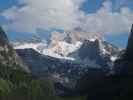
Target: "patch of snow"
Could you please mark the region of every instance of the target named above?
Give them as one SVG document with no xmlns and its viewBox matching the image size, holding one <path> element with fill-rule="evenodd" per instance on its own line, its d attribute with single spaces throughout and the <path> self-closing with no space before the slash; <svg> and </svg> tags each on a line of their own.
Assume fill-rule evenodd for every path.
<svg viewBox="0 0 133 100">
<path fill-rule="evenodd" d="M 31 48 L 44 55 L 46 55 L 57 58 L 61 59 L 74 60 L 75 60 L 74 58 L 66 56 L 68 55 L 68 54 L 73 52 L 80 48 L 80 47 L 82 43 L 80 42 L 79 41 L 74 44 L 71 44 L 63 41 L 59 41 L 56 43 L 54 44 L 56 45 L 48 46 L 47 45 L 44 41 L 44 44 L 43 42 L 37 43 L 21 43 L 23 44 L 19 43 L 13 43 L 14 49 L 26 49 Z"/>
<path fill-rule="evenodd" d="M 104 54 L 110 54 L 110 52 L 108 52 L 104 47 L 102 50 L 102 54 L 106 55 Z"/>
<path fill-rule="evenodd" d="M 111 56 L 111 58 L 110 58 L 112 62 L 116 61 L 118 57 L 116 56 Z"/>
<path fill-rule="evenodd" d="M 43 54 L 46 55 L 58 58 L 62 59 L 75 60 L 74 58 L 70 57 L 68 57 L 68 53 L 69 54 L 75 51 L 80 48 L 80 47 L 82 43 L 80 42 L 76 42 L 75 44 L 71 44 L 63 41 L 59 41 L 55 43 L 54 44 L 54 45 L 47 47 L 49 48 L 43 49 Z"/>
<path fill-rule="evenodd" d="M 48 49 L 44 49 L 42 54 L 45 55 L 47 55 L 55 58 L 64 59 L 71 60 L 75 60 L 75 59 L 71 57 L 67 57 L 59 55 L 60 54 L 55 53 L 52 51 Z"/>
<path fill-rule="evenodd" d="M 100 50 L 103 55 L 107 55 L 106 54 L 110 55 L 112 53 L 108 51 L 103 43 L 103 41 L 101 40 L 99 40 Z"/>
<path fill-rule="evenodd" d="M 37 48 L 41 46 L 46 47 L 46 44 L 42 43 L 25 43 L 23 44 L 17 43 L 14 44 L 14 49 L 22 49 L 31 48 L 37 50 Z"/>
<path fill-rule="evenodd" d="M 89 41 L 93 41 L 92 42 L 96 41 L 96 38 L 90 38 Z"/>
</svg>

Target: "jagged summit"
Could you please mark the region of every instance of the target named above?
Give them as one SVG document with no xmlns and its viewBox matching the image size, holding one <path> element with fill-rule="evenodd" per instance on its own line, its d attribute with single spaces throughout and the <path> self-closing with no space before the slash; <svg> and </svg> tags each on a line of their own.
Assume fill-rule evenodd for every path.
<svg viewBox="0 0 133 100">
<path fill-rule="evenodd" d="M 82 45 L 78 51 L 78 56 L 82 59 L 86 59 L 86 58 L 94 60 L 96 56 L 100 54 L 99 42 L 100 41 L 96 40 L 93 42 L 94 41 L 85 40 Z"/>
<path fill-rule="evenodd" d="M 111 65 L 112 67 L 114 61 L 117 59 L 117 55 L 119 51 L 119 49 L 112 45 L 104 41 L 96 39 L 91 39 L 89 40 L 84 40 L 84 41 L 79 49 L 73 52 L 68 56 L 70 56 L 76 59 L 77 60 L 93 66 L 103 67 L 110 68 L 111 68 Z"/>
<path fill-rule="evenodd" d="M 0 28 L 0 43 L 7 42 L 8 40 L 8 39 L 5 33 L 2 28 L 1 26 Z"/>
<path fill-rule="evenodd" d="M 71 34 L 67 34 L 65 38 L 64 39 L 66 42 L 71 44 L 72 42 L 72 37 L 69 35 Z"/>
</svg>

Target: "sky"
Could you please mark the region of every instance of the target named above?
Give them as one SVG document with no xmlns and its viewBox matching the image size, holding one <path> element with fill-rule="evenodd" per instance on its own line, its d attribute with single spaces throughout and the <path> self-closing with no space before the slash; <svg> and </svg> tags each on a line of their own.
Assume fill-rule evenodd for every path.
<svg viewBox="0 0 133 100">
<path fill-rule="evenodd" d="M 115 45 L 123 48 L 124 47 L 126 46 L 127 41 L 131 26 L 133 22 L 133 0 L 0 0 L 0 25 L 3 26 L 7 33 L 10 39 L 18 36 L 22 36 L 34 34 L 43 36 L 44 38 L 49 36 L 48 34 L 53 31 L 67 30 L 72 31 L 79 29 L 84 32 L 85 32 L 84 37 L 88 37 L 90 35 L 94 34 L 98 34 L 102 36 L 106 41 L 110 42 Z"/>
</svg>

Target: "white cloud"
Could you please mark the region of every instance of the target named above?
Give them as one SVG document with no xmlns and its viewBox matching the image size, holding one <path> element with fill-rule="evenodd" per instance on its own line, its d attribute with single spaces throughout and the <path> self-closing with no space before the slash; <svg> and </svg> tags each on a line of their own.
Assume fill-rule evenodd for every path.
<svg viewBox="0 0 133 100">
<path fill-rule="evenodd" d="M 112 3 L 110 1 L 105 1 L 103 4 L 103 5 L 99 10 L 98 9 L 96 13 L 90 14 L 85 15 L 83 19 L 84 19 L 84 21 L 81 25 L 81 27 L 82 27 L 84 31 L 95 32 L 93 33 L 109 34 L 113 34 L 111 33 L 117 34 L 115 33 L 129 32 L 131 25 L 133 22 L 133 13 L 129 8 L 125 7 L 121 8 L 120 11 L 121 12 L 113 12 L 112 9 Z"/>
<path fill-rule="evenodd" d="M 85 0 L 20 0 L 20 3 L 25 5 L 24 6 L 20 8 L 15 6 L 4 11 L 2 14 L 9 22 L 9 24 L 7 26 L 8 28 L 13 30 L 16 31 L 27 32 L 31 32 L 35 33 L 37 29 L 41 29 L 58 28 L 66 30 L 73 30 L 78 27 L 79 27 L 84 31 L 88 33 L 87 35 L 90 33 L 110 34 L 115 33 L 128 32 L 130 27 L 133 22 L 133 11 L 132 11 L 127 7 L 120 8 L 120 12 L 113 12 L 112 9 L 112 5 L 111 1 L 107 0 L 103 3 L 103 6 L 94 13 L 91 13 L 87 14 L 79 9 Z"/>
<path fill-rule="evenodd" d="M 76 27 L 77 27 L 78 23 L 78 19 L 80 12 L 78 9 L 79 9 L 82 0 L 23 0 L 23 3 L 22 0 L 21 0 L 21 4 L 25 4 L 26 5 L 20 8 L 16 7 L 15 6 L 4 11 L 2 15 L 10 21 L 9 26 L 9 28 L 19 31 L 34 32 L 39 28 L 43 29 L 54 28 L 58 28 L 70 30 Z"/>
</svg>

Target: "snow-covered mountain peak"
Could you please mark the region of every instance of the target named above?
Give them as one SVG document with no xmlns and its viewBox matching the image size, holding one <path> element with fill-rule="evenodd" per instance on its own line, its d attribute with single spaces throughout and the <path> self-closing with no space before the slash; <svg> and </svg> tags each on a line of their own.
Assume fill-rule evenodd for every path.
<svg viewBox="0 0 133 100">
<path fill-rule="evenodd" d="M 44 54 L 52 56 L 54 55 L 52 54 L 56 55 L 64 57 L 65 57 L 69 56 L 67 55 L 75 51 L 80 48 L 80 47 L 82 43 L 80 42 L 79 41 L 74 44 L 71 44 L 63 41 L 59 41 L 57 42 L 53 45 L 51 47 L 51 45 L 46 49 L 43 51 L 43 55 Z"/>
<path fill-rule="evenodd" d="M 64 41 L 52 41 L 52 43 L 48 45 L 46 42 L 41 42 L 31 43 L 27 42 L 29 43 L 26 42 L 26 43 L 15 42 L 13 43 L 14 49 L 26 49 L 31 48 L 44 55 L 46 55 L 57 58 L 64 59 L 74 60 L 74 58 L 68 57 L 68 54 L 73 52 L 80 48 L 80 46 L 83 44 L 79 41 L 75 42 L 74 44 L 68 43 Z"/>
<path fill-rule="evenodd" d="M 33 37 L 32 42 L 25 42 L 13 43 L 15 49 L 22 49 L 31 48 L 35 50 L 44 55 L 46 55 L 57 58 L 62 59 L 77 60 L 77 57 L 73 56 L 70 55 L 74 53 L 74 52 L 79 51 L 81 50 L 81 56 L 84 53 L 81 49 L 85 49 L 85 52 L 88 53 L 90 51 L 96 51 L 98 54 L 96 55 L 106 56 L 104 55 L 114 56 L 115 50 L 117 51 L 117 48 L 114 48 L 113 45 L 112 45 L 108 43 L 103 41 L 99 34 L 95 35 L 89 35 L 85 37 L 83 36 L 84 32 L 80 32 L 74 31 L 73 33 L 68 31 L 64 32 L 56 32 L 56 31 L 51 33 L 51 36 L 48 42 L 40 40 L 39 40 L 40 38 Z M 113 57 L 112 59 L 110 58 L 111 61 L 114 61 Z M 92 53 L 90 52 L 90 56 Z M 35 42 L 33 41 L 34 39 L 35 41 Z M 40 41 L 37 41 L 38 40 Z"/>
<path fill-rule="evenodd" d="M 47 47 L 47 44 L 45 42 L 31 43 L 25 43 L 15 42 L 13 43 L 14 49 L 26 49 L 31 48 L 39 52 L 40 53 L 41 53 L 43 49 Z"/>
</svg>

